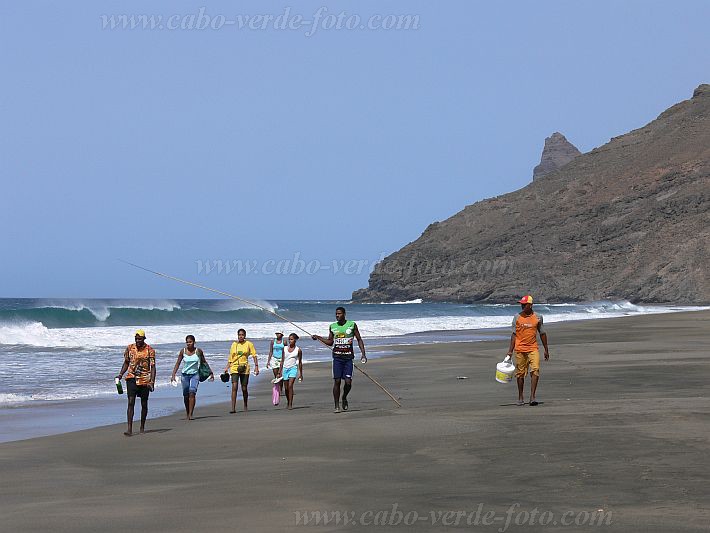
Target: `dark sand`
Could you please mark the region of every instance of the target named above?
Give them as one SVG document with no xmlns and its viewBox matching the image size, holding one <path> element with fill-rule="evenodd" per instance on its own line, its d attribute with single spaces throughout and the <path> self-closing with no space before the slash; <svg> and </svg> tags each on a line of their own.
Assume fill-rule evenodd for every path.
<svg viewBox="0 0 710 533">
<path fill-rule="evenodd" d="M 477 531 L 504 531 L 508 508 L 515 503 L 507 531 L 708 531 L 710 527 L 710 359 L 710 311 L 548 325 L 552 360 L 543 364 L 538 407 L 515 407 L 515 385 L 494 382 L 494 364 L 504 356 L 508 342 L 453 343 L 405 348 L 403 355 L 374 360 L 364 367 L 401 398 L 401 410 L 357 371 L 348 413 L 333 414 L 328 367 L 307 365 L 304 384 L 297 384 L 296 407 L 292 412 L 266 404 L 271 394 L 260 394 L 249 414 L 227 415 L 227 405 L 197 406 L 195 422 L 185 422 L 179 415 L 149 420 L 147 435 L 123 438 L 123 424 L 0 445 L 0 528 L 4 531 L 197 531 L 370 530 L 387 529 L 370 523 L 394 505 L 411 520 L 418 513 L 416 525 L 406 527 L 397 513 L 385 518 L 403 530 L 444 531 L 455 525 L 456 517 L 438 512 L 459 511 L 459 528 L 478 520 Z M 296 511 L 348 511 L 349 526 L 331 524 L 314 527 L 296 526 Z M 567 520 L 589 521 L 599 508 L 611 513 L 611 526 L 560 526 L 564 512 Z M 496 513 L 497 521 L 484 525 L 485 512 Z M 540 514 L 559 523 L 539 526 Z M 537 520 L 532 524 L 526 514 L 537 509 Z"/>
</svg>

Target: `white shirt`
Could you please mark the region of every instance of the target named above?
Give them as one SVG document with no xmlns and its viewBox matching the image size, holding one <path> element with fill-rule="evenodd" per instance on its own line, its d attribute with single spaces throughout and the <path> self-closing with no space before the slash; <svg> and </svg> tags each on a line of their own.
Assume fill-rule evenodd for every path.
<svg viewBox="0 0 710 533">
<path fill-rule="evenodd" d="M 301 352 L 300 348 L 296 346 L 291 353 L 289 346 L 284 348 L 283 355 L 283 368 L 286 369 L 291 368 L 297 366 L 298 357 Z"/>
</svg>

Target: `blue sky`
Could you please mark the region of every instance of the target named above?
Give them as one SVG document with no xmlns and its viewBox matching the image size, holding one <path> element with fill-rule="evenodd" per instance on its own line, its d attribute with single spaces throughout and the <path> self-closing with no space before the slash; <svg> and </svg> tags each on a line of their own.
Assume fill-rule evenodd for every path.
<svg viewBox="0 0 710 533">
<path fill-rule="evenodd" d="M 697 84 L 710 82 L 709 3 L 685 1 L 398 2 L 394 1 L 204 2 L 5 2 L 0 5 L 0 91 L 0 174 L 3 183 L 1 297 L 202 297 L 208 295 L 125 266 L 119 258 L 240 295 L 274 299 L 345 298 L 367 283 L 367 265 L 415 239 L 432 221 L 445 219 L 475 201 L 520 188 L 529 182 L 547 135 L 559 130 L 583 152 L 650 121 L 675 102 L 689 98 Z M 234 21 L 238 15 L 281 14 L 290 5 L 290 13 L 311 21 L 316 13 L 358 15 L 364 22 L 374 15 L 417 14 L 418 30 L 318 30 L 241 29 L 229 24 L 218 30 L 102 30 L 102 14 L 153 14 L 183 17 L 200 12 Z M 256 273 L 198 272 L 200 263 L 219 261 L 254 265 Z"/>
</svg>

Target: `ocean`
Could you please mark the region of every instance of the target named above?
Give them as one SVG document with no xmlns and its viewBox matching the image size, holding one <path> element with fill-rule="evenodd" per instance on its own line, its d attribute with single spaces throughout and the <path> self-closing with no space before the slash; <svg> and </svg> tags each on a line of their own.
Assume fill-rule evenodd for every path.
<svg viewBox="0 0 710 533">
<path fill-rule="evenodd" d="M 265 371 L 269 342 L 276 330 L 299 333 L 305 364 L 330 360 L 329 349 L 309 339 L 307 334 L 267 312 L 235 300 L 223 299 L 0 299 L 0 442 L 81 429 L 125 421 L 125 397 L 117 394 L 113 379 L 121 368 L 123 349 L 132 342 L 135 329 L 145 329 L 148 343 L 156 349 L 157 380 L 155 393 L 151 395 L 149 417 L 156 417 L 182 409 L 181 389 L 170 386 L 169 380 L 176 358 L 187 334 L 194 334 L 216 374 L 224 369 L 229 348 L 238 328 L 245 328 L 259 355 L 260 369 Z M 257 301 L 262 306 L 283 316 L 310 333 L 326 335 L 337 305 L 345 305 L 348 318 L 357 322 L 371 357 L 384 357 L 398 351 L 397 347 L 414 344 L 445 342 L 471 343 L 484 339 L 469 330 L 507 328 L 520 305 L 423 303 L 419 300 L 389 304 L 356 304 L 333 301 L 272 301 Z M 545 323 L 606 318 L 640 314 L 695 310 L 701 307 L 661 306 L 640 306 L 625 302 L 595 302 L 583 304 L 535 304 L 535 310 L 544 316 Z M 229 400 L 229 387 L 218 380 L 201 384 L 198 395 L 198 405 Z M 271 396 L 265 380 L 273 375 L 268 370 L 250 381 L 250 397 Z M 501 338 L 509 338 L 508 330 L 500 330 Z"/>
</svg>

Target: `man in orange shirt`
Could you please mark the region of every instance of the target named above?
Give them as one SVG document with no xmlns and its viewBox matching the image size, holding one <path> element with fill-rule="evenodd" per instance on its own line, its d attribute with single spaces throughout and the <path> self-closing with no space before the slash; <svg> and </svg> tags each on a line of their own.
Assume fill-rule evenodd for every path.
<svg viewBox="0 0 710 533">
<path fill-rule="evenodd" d="M 149 395 L 154 389 L 156 373 L 155 358 L 155 350 L 149 345 L 145 343 L 146 336 L 144 330 L 140 329 L 135 332 L 135 343 L 128 346 L 124 352 L 124 360 L 122 368 L 116 377 L 120 380 L 125 372 L 128 402 L 127 415 L 127 430 L 123 435 L 132 436 L 133 419 L 136 396 L 141 397 L 140 433 L 144 433 L 148 409 L 148 401 Z"/>
<path fill-rule="evenodd" d="M 532 308 L 533 300 L 532 296 L 526 295 L 519 301 L 523 310 L 513 318 L 511 340 L 506 360 L 509 361 L 515 349 L 515 361 L 516 369 L 515 374 L 517 381 L 519 397 L 517 403 L 518 407 L 524 405 L 524 383 L 525 377 L 529 371 L 531 378 L 530 406 L 537 406 L 536 393 L 539 377 L 540 359 L 537 338 L 538 332 L 544 347 L 544 359 L 549 361 L 549 355 L 547 335 L 543 329 L 543 316 L 535 313 Z"/>
</svg>

